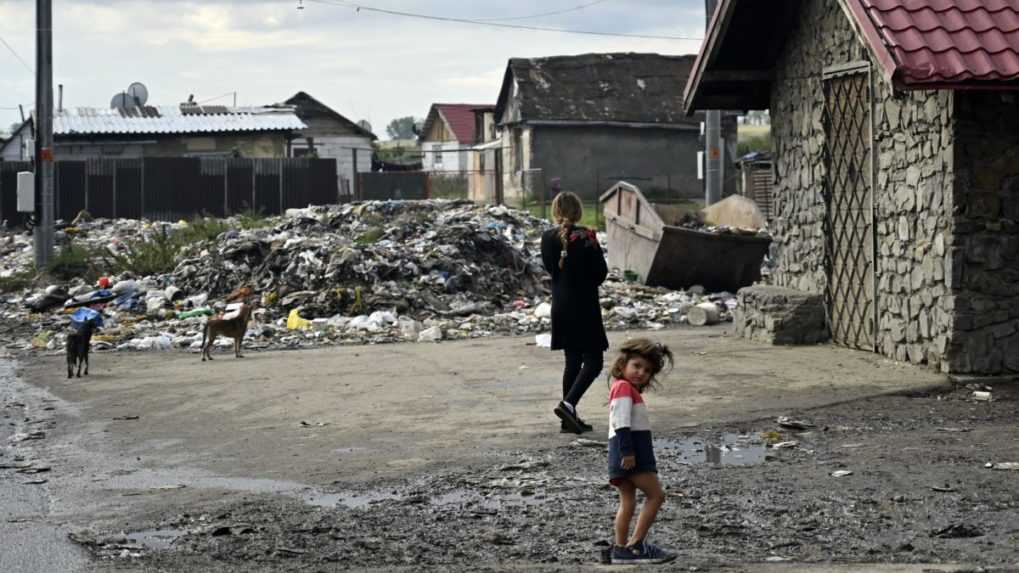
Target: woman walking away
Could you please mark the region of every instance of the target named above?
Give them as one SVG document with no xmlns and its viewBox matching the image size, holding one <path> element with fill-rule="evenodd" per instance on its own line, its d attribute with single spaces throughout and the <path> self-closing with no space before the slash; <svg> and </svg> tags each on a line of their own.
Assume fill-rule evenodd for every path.
<svg viewBox="0 0 1019 573">
<path fill-rule="evenodd" d="M 541 246 L 543 264 L 552 277 L 551 346 L 552 350 L 564 350 L 563 398 L 553 410 L 561 420 L 561 432 L 583 433 L 593 428 L 581 419 L 577 407 L 584 394 L 603 368 L 603 353 L 609 347 L 602 320 L 598 289 L 607 276 L 608 271 L 604 256 L 594 231 L 577 225 L 582 216 L 582 204 L 578 196 L 570 192 L 561 192 L 552 201 L 552 217 L 557 226 L 545 232 L 542 237 Z"/>
<path fill-rule="evenodd" d="M 671 369 L 674 357 L 667 347 L 646 339 L 635 339 L 626 342 L 620 349 L 620 354 L 612 366 L 609 413 L 609 443 L 608 464 L 610 483 L 619 490 L 620 502 L 615 521 L 613 546 L 611 552 L 612 563 L 664 563 L 674 560 L 677 556 L 647 542 L 646 537 L 665 498 L 658 476 L 648 413 L 642 393 L 654 384 L 656 376 L 664 369 L 667 360 Z M 644 492 L 645 500 L 632 535 L 627 536 L 636 505 L 636 489 Z"/>
</svg>

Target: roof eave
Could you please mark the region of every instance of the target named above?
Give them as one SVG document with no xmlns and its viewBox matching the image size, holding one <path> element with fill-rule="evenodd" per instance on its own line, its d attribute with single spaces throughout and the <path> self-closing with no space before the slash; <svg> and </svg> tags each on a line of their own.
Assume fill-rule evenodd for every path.
<svg viewBox="0 0 1019 573">
<path fill-rule="evenodd" d="M 695 60 L 693 68 L 684 91 L 684 111 L 688 116 L 694 113 L 701 85 L 706 67 L 716 56 L 720 43 L 719 38 L 724 37 L 723 23 L 726 28 L 731 18 L 737 0 L 722 0 L 718 5 L 708 27 L 708 36 L 705 41 Z"/>
</svg>

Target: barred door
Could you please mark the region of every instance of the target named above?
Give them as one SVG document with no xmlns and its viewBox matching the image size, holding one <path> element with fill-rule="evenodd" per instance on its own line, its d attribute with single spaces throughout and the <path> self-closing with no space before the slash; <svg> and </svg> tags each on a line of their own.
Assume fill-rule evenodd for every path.
<svg viewBox="0 0 1019 573">
<path fill-rule="evenodd" d="M 834 343 L 873 351 L 876 347 L 875 267 L 876 263 L 873 188 L 873 165 L 871 111 L 871 83 L 869 67 L 856 65 L 826 71 L 824 78 L 824 159 L 826 170 L 824 197 L 826 208 L 824 231 L 826 240 L 825 267 L 827 278 L 826 300 L 829 325 Z"/>
</svg>

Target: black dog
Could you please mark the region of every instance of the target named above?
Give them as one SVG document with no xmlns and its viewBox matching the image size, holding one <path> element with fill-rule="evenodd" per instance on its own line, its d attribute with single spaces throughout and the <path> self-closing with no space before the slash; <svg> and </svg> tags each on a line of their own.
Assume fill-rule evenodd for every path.
<svg viewBox="0 0 1019 573">
<path fill-rule="evenodd" d="M 96 327 L 96 323 L 92 320 L 88 320 L 81 324 L 81 326 L 72 327 L 67 335 L 66 346 L 66 355 L 69 380 L 74 373 L 75 366 L 77 366 L 77 377 L 81 378 L 82 372 L 82 365 L 84 363 L 85 375 L 88 376 L 89 355 L 90 345 L 92 336 Z"/>
</svg>

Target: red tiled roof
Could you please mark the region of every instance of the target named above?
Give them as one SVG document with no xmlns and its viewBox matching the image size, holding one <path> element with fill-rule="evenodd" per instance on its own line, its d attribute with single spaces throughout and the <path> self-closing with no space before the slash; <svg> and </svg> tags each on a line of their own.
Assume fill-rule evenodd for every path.
<svg viewBox="0 0 1019 573">
<path fill-rule="evenodd" d="M 956 87 L 960 84 L 982 85 L 1019 80 L 1019 0 L 850 0 L 848 4 L 869 42 L 876 51 L 884 49 L 887 53 L 878 55 L 886 74 L 902 85 L 913 87 Z"/>
<path fill-rule="evenodd" d="M 488 109 L 494 106 L 482 104 L 440 104 L 438 103 L 433 105 L 445 119 L 457 140 L 462 143 L 472 144 L 475 140 L 475 117 L 474 110 L 481 108 Z"/>
</svg>

